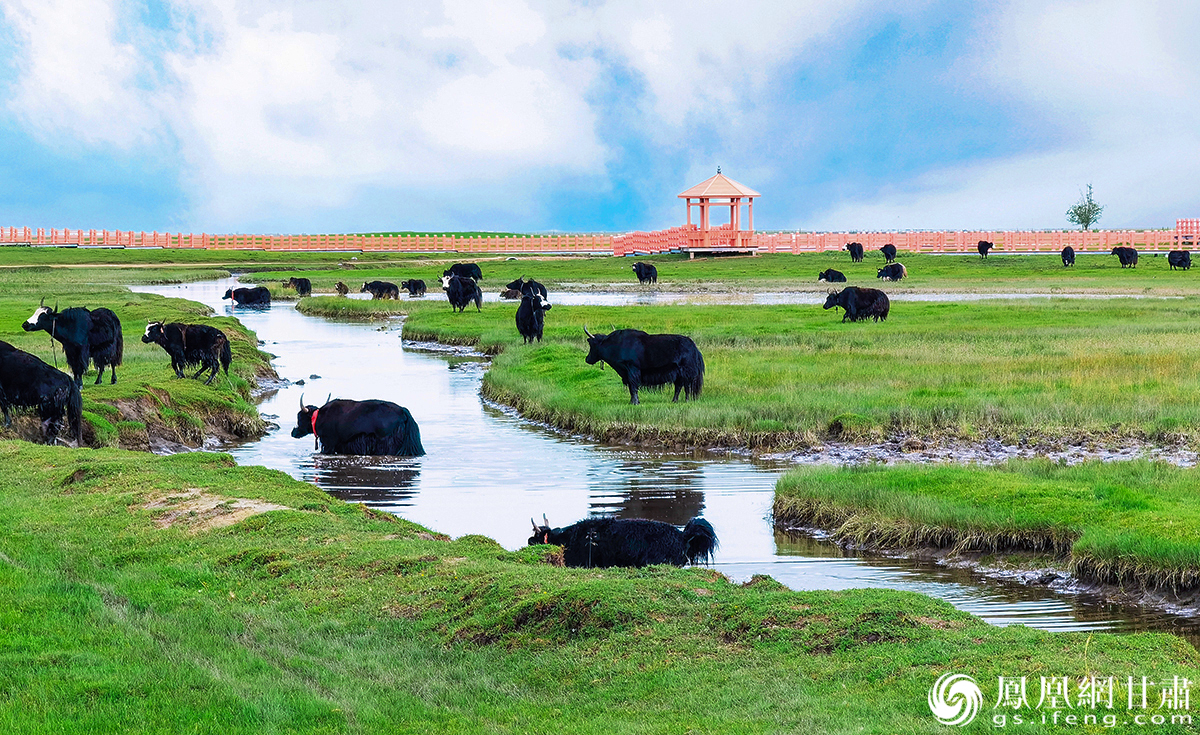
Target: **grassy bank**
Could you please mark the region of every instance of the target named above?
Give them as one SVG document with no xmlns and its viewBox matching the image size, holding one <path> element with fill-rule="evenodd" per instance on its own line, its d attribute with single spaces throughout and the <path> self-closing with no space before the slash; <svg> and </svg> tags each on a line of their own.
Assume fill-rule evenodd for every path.
<svg viewBox="0 0 1200 735">
<path fill-rule="evenodd" d="M 44 332 L 26 333 L 21 326 L 45 296 L 47 305 L 111 308 L 121 319 L 124 339 L 124 363 L 117 370 L 118 384 L 110 385 L 107 373 L 101 385 L 93 385 L 95 369 L 84 376 L 83 399 L 86 443 L 93 446 L 115 446 L 145 450 L 164 442 L 198 446 L 207 438 L 231 439 L 258 436 L 266 429 L 249 397 L 257 377 L 273 375 L 267 356 L 258 350 L 256 336 L 233 318 L 214 318 L 208 308 L 196 303 L 146 294 L 134 294 L 112 281 L 124 276 L 120 271 L 31 267 L 5 272 L 5 291 L 0 297 L 0 338 L 69 372 L 61 347 Z M 171 369 L 168 355 L 157 345 L 140 342 L 146 325 L 150 320 L 209 324 L 223 330 L 232 343 L 233 359 L 228 380 L 223 373 L 209 387 L 190 379 L 178 380 Z M 25 416 L 0 435 L 41 438 L 35 417 Z M 137 271 L 144 281 L 155 282 L 171 277 L 159 271 Z M 204 270 L 192 275 L 207 275 Z"/>
<path fill-rule="evenodd" d="M 223 455 L 189 454 L 160 458 L 112 450 L 75 450 L 0 441 L 0 459 L 7 467 L 0 518 L 0 730 L 25 733 L 190 732 L 511 732 L 516 733 L 945 732 L 930 715 L 925 696 L 939 674 L 950 671 L 972 675 L 994 699 L 997 676 L 1025 676 L 1200 677 L 1200 660 L 1190 645 L 1168 635 L 1095 636 L 993 628 L 943 603 L 911 594 L 874 591 L 793 593 L 764 577 L 741 587 L 706 569 L 569 570 L 554 566 L 548 546 L 509 552 L 479 535 L 451 541 L 402 520 L 332 499 L 314 488 L 263 468 L 239 468 Z M 990 728 L 988 703 L 972 731 Z"/>
<path fill-rule="evenodd" d="M 846 274 L 851 285 L 880 286 L 876 271 L 884 265 L 881 254 L 870 254 L 864 263 L 852 264 L 847 253 L 829 253 L 687 260 L 686 256 L 659 256 L 635 259 L 655 263 L 659 273 L 658 286 L 639 286 L 630 266 L 634 258 L 521 256 L 512 261 L 500 256 L 440 256 L 408 259 L 401 262 L 346 262 L 334 269 L 310 268 L 301 274 L 312 280 L 315 291 L 331 293 L 338 279 L 357 289 L 365 279 L 398 282 L 412 278 L 424 279 L 432 288 L 449 262 L 478 261 L 485 276 L 480 286 L 487 292 L 499 292 L 505 284 L 521 276 L 543 282 L 551 291 L 601 289 L 719 292 L 724 291 L 824 291 L 833 285 L 816 282 L 818 273 L 832 267 Z M 1094 254 L 1080 255 L 1076 267 L 1064 269 L 1057 255 L 996 255 L 983 260 L 975 256 L 916 254 L 901 254 L 898 258 L 909 270 L 909 279 L 881 286 L 890 293 L 915 292 L 1046 293 L 1112 293 L 1172 296 L 1200 294 L 1200 275 L 1169 269 L 1165 257 L 1144 255 L 1137 269 L 1121 269 L 1115 256 Z M 262 279 L 282 280 L 301 273 L 296 270 L 261 271 Z"/>
<path fill-rule="evenodd" d="M 1200 384 L 1178 378 L 1200 371 L 1199 308 L 1185 302 L 1158 300 L 1038 300 L 955 303 L 897 302 L 887 323 L 842 324 L 837 313 L 814 306 L 745 306 L 555 307 L 547 313 L 546 342 L 525 347 L 514 326 L 515 305 L 486 305 L 482 313 L 454 314 L 444 302 L 359 302 L 321 297 L 303 300 L 299 308 L 309 314 L 352 316 L 407 310 L 406 338 L 474 345 L 497 356 L 483 383 L 486 393 L 535 419 L 608 440 L 773 448 L 805 446 L 827 440 L 874 441 L 902 433 L 933 439 L 994 437 L 1051 444 L 1113 442 L 1133 438 L 1162 443 L 1200 441 Z M 642 406 L 628 406 L 628 394 L 613 371 L 585 365 L 584 324 L 595 332 L 627 327 L 691 335 L 703 352 L 707 369 L 703 394 L 699 402 L 672 404 L 670 392 L 644 393 Z"/>
<path fill-rule="evenodd" d="M 1039 460 L 1011 462 L 998 467 L 958 466 L 923 466 L 831 468 L 803 468 L 790 471 L 778 481 L 774 506 L 775 524 L 781 528 L 808 526 L 833 530 L 838 541 L 866 547 L 901 550 L 924 546 L 976 552 L 1039 551 L 1057 556 L 1072 574 L 1085 581 L 1141 587 L 1191 590 L 1200 587 L 1200 511 L 1195 504 L 1195 489 L 1200 482 L 1200 471 L 1145 461 L 1111 463 L 1091 462 L 1069 467 Z"/>
</svg>

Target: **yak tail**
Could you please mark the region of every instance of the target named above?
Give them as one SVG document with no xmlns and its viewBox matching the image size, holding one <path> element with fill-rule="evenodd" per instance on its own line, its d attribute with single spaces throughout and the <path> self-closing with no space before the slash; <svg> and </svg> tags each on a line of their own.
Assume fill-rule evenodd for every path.
<svg viewBox="0 0 1200 735">
<path fill-rule="evenodd" d="M 70 385 L 65 408 L 66 408 L 68 422 L 71 433 L 75 440 L 77 446 L 83 447 L 82 406 L 81 393 L 79 388 L 74 381 L 70 381 Z"/>
<path fill-rule="evenodd" d="M 476 287 L 474 298 L 473 297 L 474 302 L 477 307 L 477 311 L 481 311 L 482 297 L 482 293 L 480 289 Z"/>
<path fill-rule="evenodd" d="M 393 453 L 398 456 L 412 456 L 410 457 L 423 456 L 426 454 L 421 442 L 419 428 L 417 423 L 412 417 L 410 412 L 406 408 L 402 408 L 406 420 L 405 432 L 400 444 Z"/>
<path fill-rule="evenodd" d="M 702 354 L 696 349 L 696 359 L 698 364 L 693 367 L 694 372 L 690 381 L 684 385 L 686 399 L 697 399 L 701 396 L 704 378 L 705 367 Z"/>
<path fill-rule="evenodd" d="M 902 264 L 900 264 L 901 276 L 903 278 L 908 276 L 906 267 Z"/>
<path fill-rule="evenodd" d="M 711 561 L 715 551 L 719 546 L 719 542 L 712 526 L 705 519 L 697 517 L 688 522 L 683 530 L 687 549 L 687 556 L 690 563 L 695 564 L 699 561 Z"/>
<path fill-rule="evenodd" d="M 229 340 L 223 334 L 220 338 L 222 343 L 220 347 L 220 361 L 226 376 L 228 376 L 228 371 L 232 360 L 231 347 Z"/>
<path fill-rule="evenodd" d="M 109 362 L 110 366 L 118 366 L 122 365 L 123 359 L 123 335 L 122 330 L 118 327 L 115 331 L 114 346 L 111 360 Z"/>
</svg>

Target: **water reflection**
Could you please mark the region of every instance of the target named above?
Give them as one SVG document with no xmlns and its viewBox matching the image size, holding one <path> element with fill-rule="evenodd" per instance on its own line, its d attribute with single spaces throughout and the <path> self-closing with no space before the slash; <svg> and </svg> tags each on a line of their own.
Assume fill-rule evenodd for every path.
<svg viewBox="0 0 1200 735">
<path fill-rule="evenodd" d="M 261 310 L 233 309 L 219 298 L 234 281 L 136 289 L 201 301 L 220 314 L 232 314 L 258 333 L 280 376 L 306 385 L 287 385 L 265 398 L 259 409 L 281 424 L 261 440 L 229 448 L 239 463 L 269 466 L 320 486 L 336 496 L 392 512 L 449 535 L 484 534 L 513 550 L 525 544 L 530 517 L 545 515 L 558 526 L 592 515 L 650 518 L 680 525 L 700 514 L 712 523 L 721 542 L 714 566 L 737 581 L 765 573 L 796 590 L 832 590 L 873 587 L 913 591 L 939 598 L 997 625 L 1022 624 L 1049 630 L 1144 630 L 1196 631 L 1200 623 L 1160 613 L 1107 604 L 1085 594 L 1067 594 L 979 577 L 966 571 L 893 559 L 850 554 L 824 541 L 775 535 L 768 518 L 776 478 L 789 465 L 699 454 L 685 456 L 625 447 L 610 447 L 563 435 L 484 402 L 478 395 L 485 362 L 458 349 L 407 349 L 400 338 L 399 320 L 367 325 L 302 316 L 289 301 Z M 418 458 L 331 457 L 314 454 L 311 438 L 291 439 L 290 432 L 302 391 L 319 397 L 380 398 L 408 407 L 418 422 L 428 455 Z M 620 295 L 654 300 L 658 295 Z"/>
</svg>

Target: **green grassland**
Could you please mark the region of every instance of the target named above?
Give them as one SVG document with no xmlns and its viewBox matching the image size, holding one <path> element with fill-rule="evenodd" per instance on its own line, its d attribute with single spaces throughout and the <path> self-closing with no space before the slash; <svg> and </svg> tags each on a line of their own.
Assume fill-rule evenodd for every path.
<svg viewBox="0 0 1200 735">
<path fill-rule="evenodd" d="M 887 549 L 929 546 L 975 552 L 1044 551 L 1058 557 L 1073 575 L 1088 582 L 1193 590 L 1200 586 L 1200 507 L 1196 502 L 1196 489 L 1200 484 L 1200 471 L 1146 461 L 1110 463 L 1092 462 L 1067 467 L 1045 460 L 1015 461 L 996 467 L 932 465 L 799 468 L 789 472 L 778 481 L 774 510 L 775 523 L 781 527 L 818 527 L 832 529 L 840 542 Z"/>
<path fill-rule="evenodd" d="M 111 279 L 156 281 L 177 276 L 205 276 L 210 272 L 191 270 L 170 276 L 151 270 L 69 269 L 33 266 L 2 272 L 6 289 L 0 297 L 0 339 L 69 371 L 60 346 L 44 332 L 26 333 L 21 326 L 45 296 L 47 305 L 111 308 L 121 318 L 124 340 L 124 362 L 117 370 L 118 383 L 111 386 L 107 372 L 101 385 L 93 385 L 95 369 L 84 376 L 83 397 L 86 442 L 91 445 L 148 449 L 154 438 L 198 447 L 207 437 L 241 438 L 259 436 L 266 428 L 249 398 L 256 377 L 273 374 L 266 356 L 258 350 L 256 337 L 235 319 L 213 317 L 207 307 L 191 302 L 147 294 L 134 294 Z M 223 330 L 231 341 L 233 360 L 228 380 L 223 373 L 209 387 L 196 380 L 175 378 L 168 355 L 157 345 L 140 342 L 146 323 L 151 320 L 210 324 Z M 40 437 L 36 421 L 28 418 L 14 422 L 12 430 L 0 430 L 0 436 Z"/>
<path fill-rule="evenodd" d="M 510 302 L 454 314 L 445 302 L 376 302 L 317 297 L 299 303 L 305 313 L 358 317 L 406 309 L 405 338 L 474 345 L 497 356 L 483 383 L 488 396 L 517 407 L 528 417 L 608 440 L 653 441 L 670 444 L 780 448 L 811 445 L 825 440 L 874 441 L 896 434 L 916 434 L 928 438 L 999 439 L 1056 442 L 1115 441 L 1130 437 L 1165 443 L 1200 440 L 1200 382 L 1180 378 L 1200 373 L 1200 308 L 1186 301 L 1155 299 L 1042 299 L 956 303 L 895 302 L 887 322 L 841 323 L 838 312 L 814 306 L 668 306 L 584 307 L 556 305 L 547 313 L 544 343 L 523 346 L 514 324 L 515 305 Z M 636 327 L 652 333 L 682 333 L 695 339 L 706 361 L 705 390 L 698 402 L 671 404 L 671 392 L 644 392 L 641 406 L 632 406 L 616 372 L 585 364 L 584 325 L 594 332 Z"/>
<path fill-rule="evenodd" d="M 272 470 L 235 467 L 228 456 L 198 453 L 161 458 L 114 450 L 77 450 L 0 441 L 0 460 L 6 467 L 0 525 L 0 730 L 16 733 L 428 733 L 945 733 L 929 713 L 925 695 L 937 676 L 950 671 L 972 675 L 991 693 L 1002 676 L 1131 676 L 1200 678 L 1200 656 L 1183 640 L 1167 635 L 1054 634 L 1017 627 L 997 629 L 928 597 L 879 590 L 795 593 L 764 577 L 740 586 L 707 569 L 569 570 L 554 565 L 555 549 L 537 546 L 510 553 L 482 536 L 446 539 L 400 519 L 341 502 Z M 285 506 L 222 528 L 205 529 L 213 520 L 236 511 L 239 497 Z M 197 493 L 226 501 L 209 512 L 186 512 Z M 992 713 L 988 701 L 970 733 L 990 729 Z M 1027 732 L 1055 730 L 1035 724 Z"/>
</svg>

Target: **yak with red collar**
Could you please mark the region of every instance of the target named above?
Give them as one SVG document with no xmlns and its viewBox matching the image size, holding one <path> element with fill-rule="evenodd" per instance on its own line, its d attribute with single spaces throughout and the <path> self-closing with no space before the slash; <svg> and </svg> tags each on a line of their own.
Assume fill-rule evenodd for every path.
<svg viewBox="0 0 1200 735">
<path fill-rule="evenodd" d="M 423 456 L 425 452 L 421 443 L 419 428 L 408 409 L 388 401 L 378 400 L 359 401 L 338 399 L 328 401 L 322 406 L 305 405 L 301 396 L 297 425 L 290 434 L 295 438 L 301 438 L 310 434 L 314 435 L 317 448 L 324 454 L 363 455 Z"/>
</svg>

